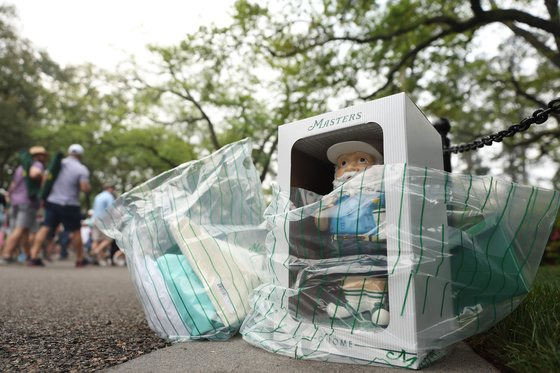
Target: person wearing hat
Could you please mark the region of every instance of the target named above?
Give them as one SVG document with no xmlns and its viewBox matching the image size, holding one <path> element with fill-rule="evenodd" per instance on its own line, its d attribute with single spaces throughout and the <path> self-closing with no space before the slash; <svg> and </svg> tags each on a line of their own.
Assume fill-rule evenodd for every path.
<svg viewBox="0 0 560 373">
<path fill-rule="evenodd" d="M 36 221 L 36 217 L 40 204 L 37 195 L 32 195 L 29 191 L 28 186 L 28 182 L 40 185 L 42 179 L 47 157 L 47 153 L 44 147 L 40 146 L 34 146 L 29 149 L 29 154 L 31 157 L 30 167 L 27 171 L 23 165 L 18 166 L 14 174 L 13 179 L 8 190 L 9 198 L 11 202 L 11 214 L 10 219 L 12 226 L 12 230 L 6 241 L 0 260 L 0 264 L 5 264 L 13 261 L 12 256 L 14 250 L 21 244 L 23 245 L 27 258 L 29 258 L 29 250 L 28 243 L 29 231 Z"/>
<path fill-rule="evenodd" d="M 374 169 L 364 173 L 369 168 L 383 163 L 383 156 L 372 145 L 362 141 L 347 141 L 332 145 L 327 151 L 327 157 L 335 166 L 334 189 L 340 188 L 332 194 L 336 198 L 327 203 L 316 223 L 321 231 L 330 230 L 333 246 L 337 251 L 339 256 L 366 255 L 371 259 L 371 271 L 365 274 L 345 275 L 337 295 L 344 295 L 344 300 L 339 299 L 326 305 L 326 312 L 331 318 L 342 319 L 352 317 L 360 317 L 366 313 L 374 325 L 385 327 L 389 323 L 387 283 L 386 276 L 386 262 L 386 239 L 384 231 L 385 208 L 384 193 L 380 192 L 381 174 L 379 169 Z"/>
<path fill-rule="evenodd" d="M 72 245 L 76 251 L 76 266 L 80 267 L 88 263 L 84 258 L 83 243 L 81 239 L 81 233 L 80 192 L 89 193 L 91 188 L 89 180 L 89 170 L 80 162 L 84 153 L 84 148 L 78 144 L 72 144 L 68 150 L 68 156 L 61 161 L 61 168 L 53 184 L 45 204 L 45 218 L 40 229 L 37 233 L 31 251 L 31 266 L 42 266 L 44 265 L 39 256 L 43 242 L 46 240 L 50 231 L 55 231 L 60 224 L 64 225 L 64 229 L 72 233 Z"/>
</svg>

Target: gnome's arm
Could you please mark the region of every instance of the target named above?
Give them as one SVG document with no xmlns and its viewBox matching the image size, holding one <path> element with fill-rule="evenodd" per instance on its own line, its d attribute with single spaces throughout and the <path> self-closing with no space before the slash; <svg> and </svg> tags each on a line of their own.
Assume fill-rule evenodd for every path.
<svg viewBox="0 0 560 373">
<path fill-rule="evenodd" d="M 324 198 L 324 203 L 321 203 L 320 207 L 314 215 L 315 224 L 320 231 L 325 231 L 329 229 L 329 221 L 331 214 L 332 209 L 336 204 L 337 198 L 334 196 L 328 196 Z"/>
</svg>

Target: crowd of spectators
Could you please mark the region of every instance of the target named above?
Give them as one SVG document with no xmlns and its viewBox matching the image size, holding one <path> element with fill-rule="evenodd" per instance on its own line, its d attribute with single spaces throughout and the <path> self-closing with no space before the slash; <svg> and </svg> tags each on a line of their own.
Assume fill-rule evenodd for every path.
<svg viewBox="0 0 560 373">
<path fill-rule="evenodd" d="M 76 267 L 82 267 L 89 264 L 98 265 L 125 265 L 125 258 L 112 239 L 104 234 L 98 227 L 99 220 L 113 203 L 115 190 L 113 185 L 107 184 L 103 186 L 103 190 L 94 199 L 93 208 L 86 213 L 82 214 L 81 194 L 91 193 L 90 172 L 82 162 L 84 148 L 78 144 L 73 144 L 68 149 L 67 157 L 52 160 L 47 167 L 48 153 L 43 146 L 34 146 L 25 154 L 29 159 L 22 157 L 22 161 L 15 171 L 8 190 L 0 190 L 0 265 L 7 265 L 15 263 L 26 263 L 30 266 L 45 266 L 45 261 L 66 260 L 74 256 Z"/>
</svg>

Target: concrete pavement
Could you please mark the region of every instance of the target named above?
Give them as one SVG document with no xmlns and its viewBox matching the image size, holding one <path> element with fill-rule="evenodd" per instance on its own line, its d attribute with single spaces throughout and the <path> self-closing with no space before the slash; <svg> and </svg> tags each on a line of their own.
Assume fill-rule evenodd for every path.
<svg viewBox="0 0 560 373">
<path fill-rule="evenodd" d="M 270 373 L 279 372 L 311 372 L 326 371 L 330 373 L 347 372 L 359 373 L 364 372 L 410 372 L 410 370 L 385 367 L 379 367 L 297 360 L 283 356 L 270 353 L 254 347 L 243 341 L 242 337 L 238 336 L 226 342 L 197 342 L 181 343 L 161 349 L 109 369 L 109 372 L 129 373 L 148 372 L 264 372 Z M 495 368 L 477 354 L 464 343 L 460 343 L 446 356 L 432 366 L 421 371 L 425 372 L 498 372 Z"/>
</svg>

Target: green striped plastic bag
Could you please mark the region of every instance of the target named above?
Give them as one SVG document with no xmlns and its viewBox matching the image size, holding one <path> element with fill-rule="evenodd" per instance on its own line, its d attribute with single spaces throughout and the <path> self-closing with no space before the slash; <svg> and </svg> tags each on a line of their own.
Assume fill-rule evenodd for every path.
<svg viewBox="0 0 560 373">
<path fill-rule="evenodd" d="M 249 299 L 254 288 L 260 284 L 264 271 L 264 243 L 266 234 L 263 215 L 263 198 L 258 174 L 252 163 L 250 141 L 244 140 L 229 145 L 202 159 L 185 163 L 146 182 L 119 197 L 98 224 L 103 232 L 116 240 L 117 244 L 125 253 L 130 273 L 149 325 L 160 336 L 174 342 L 201 339 L 224 340 L 236 334 L 249 309 Z"/>
<path fill-rule="evenodd" d="M 251 300 L 252 309 L 241 328 L 242 337 L 248 342 L 269 351 L 301 359 L 394 366 L 417 369 L 428 365 L 445 354 L 448 347 L 461 340 L 490 328 L 514 310 L 530 290 L 560 204 L 559 192 L 520 185 L 494 177 L 454 174 L 402 164 L 372 166 L 323 197 L 303 189 L 275 190 L 272 202 L 265 213 L 270 228 L 266 243 L 270 280 L 256 289 Z"/>
</svg>

